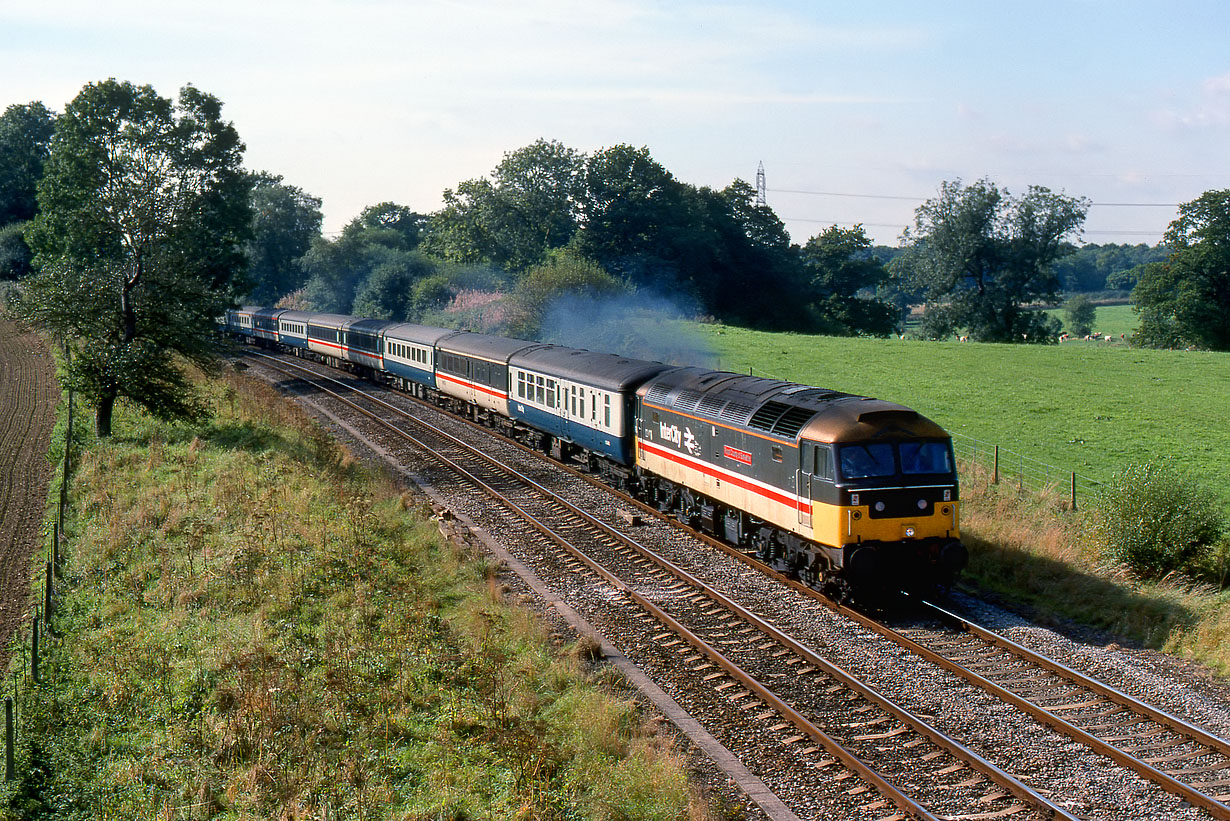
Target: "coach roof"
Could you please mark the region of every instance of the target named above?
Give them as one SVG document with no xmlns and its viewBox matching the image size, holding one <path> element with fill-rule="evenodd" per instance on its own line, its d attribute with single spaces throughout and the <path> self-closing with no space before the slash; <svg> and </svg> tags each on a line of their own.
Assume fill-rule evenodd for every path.
<svg viewBox="0 0 1230 821">
<path fill-rule="evenodd" d="M 508 363 L 513 366 L 542 372 L 558 378 L 569 380 L 606 390 L 623 391 L 673 367 L 662 363 L 555 345 L 527 349 L 515 354 Z"/>
<path fill-rule="evenodd" d="M 513 353 L 542 344 L 533 342 L 471 332 L 457 332 L 458 333 L 440 339 L 435 345 L 442 351 L 466 355 L 477 358 L 506 364 Z"/>
</svg>

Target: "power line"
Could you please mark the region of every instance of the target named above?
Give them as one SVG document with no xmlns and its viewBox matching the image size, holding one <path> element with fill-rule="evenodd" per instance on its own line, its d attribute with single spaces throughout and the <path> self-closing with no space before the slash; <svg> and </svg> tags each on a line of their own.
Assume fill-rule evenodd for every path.
<svg viewBox="0 0 1230 821">
<path fill-rule="evenodd" d="M 922 202 L 930 198 L 925 197 L 841 192 L 818 191 L 795 189 L 767 189 L 775 193 L 781 193 L 840 197 Z M 1092 202 L 1090 206 L 1109 207 L 1163 207 L 1172 208 L 1179 207 L 1179 203 L 1143 203 L 1121 202 Z"/>
</svg>

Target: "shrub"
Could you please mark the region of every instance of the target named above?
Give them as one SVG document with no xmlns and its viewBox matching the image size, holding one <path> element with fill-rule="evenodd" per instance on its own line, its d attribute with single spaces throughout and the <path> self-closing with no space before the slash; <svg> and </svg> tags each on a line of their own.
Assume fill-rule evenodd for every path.
<svg viewBox="0 0 1230 821">
<path fill-rule="evenodd" d="M 1099 494 L 1094 513 L 1094 535 L 1105 556 L 1124 564 L 1144 577 L 1160 577 L 1173 571 L 1190 569 L 1206 547 L 1217 543 L 1227 524 L 1215 496 L 1201 489 L 1194 479 L 1165 462 L 1151 462 L 1130 465 Z"/>
<path fill-rule="evenodd" d="M 1085 294 L 1079 294 L 1070 298 L 1064 305 L 1065 315 L 1065 326 L 1067 331 L 1074 336 L 1086 336 L 1090 334 L 1096 317 L 1096 308 L 1090 299 Z"/>
</svg>

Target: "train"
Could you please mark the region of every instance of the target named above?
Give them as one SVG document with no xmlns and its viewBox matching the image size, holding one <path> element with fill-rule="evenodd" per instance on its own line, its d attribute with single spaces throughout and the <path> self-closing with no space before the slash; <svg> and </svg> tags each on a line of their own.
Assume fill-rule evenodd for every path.
<svg viewBox="0 0 1230 821">
<path fill-rule="evenodd" d="M 242 342 L 280 350 L 342 368 L 436 404 L 563 461 L 578 464 L 620 490 L 750 554 L 839 601 L 854 600 L 882 591 L 949 585 L 968 561 L 959 528 L 959 486 L 951 439 L 941 426 L 906 406 L 879 399 L 753 375 L 682 366 L 481 333 L 337 314 L 245 306 L 227 311 L 220 323 L 224 332 Z"/>
</svg>

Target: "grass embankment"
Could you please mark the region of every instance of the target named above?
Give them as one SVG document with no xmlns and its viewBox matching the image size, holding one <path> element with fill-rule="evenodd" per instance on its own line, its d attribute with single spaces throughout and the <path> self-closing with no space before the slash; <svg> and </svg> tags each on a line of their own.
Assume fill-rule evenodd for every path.
<svg viewBox="0 0 1230 821">
<path fill-rule="evenodd" d="M 530 612 L 504 605 L 487 561 L 446 544 L 412 498 L 358 465 L 271 389 L 234 377 L 230 383 L 209 383 L 217 415 L 204 426 L 164 425 L 117 410 L 116 436 L 82 452 L 73 486 L 69 560 L 54 623 L 58 632 L 41 687 L 19 687 L 21 781 L 0 785 L 0 815 L 16 819 L 180 818 L 481 819 L 527 818 L 678 819 L 704 814 L 670 745 L 642 726 L 633 705 L 584 672 L 584 649 L 558 648 Z"/>
<path fill-rule="evenodd" d="M 1205 490 L 1230 503 L 1230 354 L 1147 350 L 1089 343 L 1037 346 L 835 338 L 761 333 L 720 326 L 702 326 L 726 369 L 768 375 L 888 399 L 914 407 L 947 428 L 1101 480 L 1109 479 L 1129 463 L 1168 457 L 1198 479 Z M 1141 581 L 1103 559 L 1087 537 L 1083 517 L 1092 499 L 1081 500 L 1079 513 L 1064 512 L 1059 501 L 1022 496 L 1006 485 L 992 486 L 966 477 L 962 490 L 963 533 L 971 547 L 971 564 L 966 576 L 973 584 L 1030 607 L 1039 616 L 1073 620 L 1108 630 L 1125 639 L 1204 662 L 1223 674 L 1230 674 L 1230 591 L 1173 578 L 1158 582 Z"/>
</svg>

